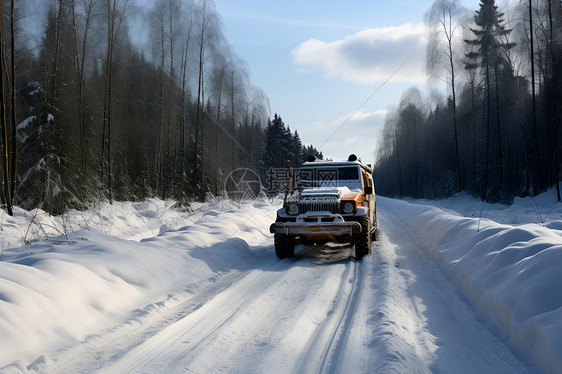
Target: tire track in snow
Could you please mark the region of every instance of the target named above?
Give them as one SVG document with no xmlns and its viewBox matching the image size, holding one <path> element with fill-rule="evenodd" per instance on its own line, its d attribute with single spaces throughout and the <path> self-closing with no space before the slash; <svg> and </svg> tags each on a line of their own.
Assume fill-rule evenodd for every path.
<svg viewBox="0 0 562 374">
<path fill-rule="evenodd" d="M 201 306 L 157 332 L 140 344 L 125 352 L 119 360 L 109 367 L 105 368 L 103 372 L 112 373 L 155 372 L 165 372 L 171 362 L 176 366 L 181 362 L 182 366 L 186 367 L 213 342 L 219 332 L 224 330 L 237 314 L 241 313 L 247 304 L 258 295 L 263 293 L 285 275 L 283 272 L 271 272 L 270 282 L 263 282 L 262 271 L 253 270 L 247 273 L 241 278 L 210 298 Z"/>
<path fill-rule="evenodd" d="M 161 330 L 141 344 L 128 351 L 111 366 L 104 368 L 103 372 L 165 372 L 180 367 L 195 373 L 202 372 L 271 372 L 272 363 L 278 372 L 298 372 L 294 368 L 307 360 L 315 365 L 311 370 L 315 372 L 334 372 L 340 355 L 344 353 L 348 330 L 353 318 L 361 276 L 360 264 L 353 262 L 324 265 L 314 265 L 306 257 L 282 262 L 272 257 L 268 271 L 252 270 L 237 282 L 215 296 L 199 309 Z M 312 346 L 321 346 L 320 356 L 311 358 L 307 349 Z M 278 351 L 287 353 L 279 356 Z"/>
<path fill-rule="evenodd" d="M 355 261 L 346 264 L 346 271 L 342 274 L 341 281 L 338 291 L 332 302 L 332 306 L 325 321 L 321 324 L 315 332 L 309 343 L 309 348 L 301 355 L 296 372 L 309 373 L 332 373 L 336 372 L 339 362 L 339 358 L 346 351 L 348 333 L 353 322 L 358 301 L 363 275 L 362 264 Z"/>
<path fill-rule="evenodd" d="M 308 259 L 298 257 L 292 260 L 277 262 L 284 267 L 282 277 L 274 281 L 267 273 L 263 274 L 262 280 L 272 285 L 258 294 L 224 326 L 215 333 L 214 340 L 203 349 L 196 352 L 194 360 L 188 363 L 187 368 L 194 372 L 218 372 L 222 371 L 235 372 L 304 372 L 295 368 L 305 359 L 310 360 L 307 347 L 326 343 L 315 338 L 319 329 L 323 328 L 326 320 L 338 318 L 340 310 L 335 310 L 335 305 L 341 304 L 342 294 L 351 287 L 350 279 L 355 279 L 357 267 L 352 263 L 319 266 L 310 263 Z M 337 341 L 334 337 L 331 350 L 325 350 L 329 357 L 333 352 Z M 328 362 L 321 358 L 321 364 Z"/>
<path fill-rule="evenodd" d="M 243 316 L 251 309 L 269 300 L 269 308 L 263 311 L 269 321 L 261 321 L 248 329 L 261 330 L 267 334 L 273 333 L 283 338 L 307 310 L 314 309 L 314 315 L 304 317 L 305 325 L 320 325 L 317 321 L 335 315 L 334 306 L 338 304 L 344 289 L 355 288 L 349 281 L 351 273 L 356 280 L 357 264 L 353 263 L 326 265 L 314 265 L 310 257 L 297 257 L 293 260 L 280 261 L 273 256 L 273 249 L 263 247 L 255 252 L 271 251 L 272 257 L 263 257 L 253 265 L 259 268 L 246 271 L 232 271 L 225 274 L 216 273 L 216 279 L 202 280 L 215 282 L 206 286 L 190 284 L 172 298 L 167 298 L 136 311 L 131 319 L 117 326 L 87 337 L 84 341 L 59 351 L 53 356 L 54 360 L 48 359 L 48 368 L 58 372 L 130 372 L 162 369 L 182 362 L 182 367 L 197 367 L 192 364 L 200 357 L 215 354 L 228 344 L 218 344 L 217 340 L 231 330 L 235 332 L 248 327 Z M 254 354 L 267 353 L 277 348 L 276 342 L 252 344 L 248 342 L 241 344 L 230 339 L 231 345 L 255 349 L 244 356 L 246 363 L 241 365 L 234 355 L 226 355 L 223 369 L 240 364 L 240 372 L 248 371 L 263 362 L 250 356 Z M 325 310 L 318 311 L 318 305 L 326 300 Z M 294 365 L 296 356 L 292 356 L 286 367 Z M 194 340 L 189 342 L 186 336 L 191 336 Z M 334 337 L 332 344 L 340 344 Z M 341 274 L 346 269 L 348 276 Z M 341 282 L 335 284 L 339 277 Z"/>
<path fill-rule="evenodd" d="M 122 357 L 130 350 L 141 344 L 172 324 L 187 317 L 199 309 L 218 294 L 247 275 L 242 272 L 232 272 L 219 277 L 208 280 L 212 283 L 197 289 L 192 294 L 194 285 L 188 285 L 188 290 L 177 294 L 172 300 L 168 298 L 148 305 L 133 312 L 132 318 L 117 326 L 86 337 L 82 342 L 64 348 L 57 353 L 54 361 L 50 363 L 49 370 L 59 373 L 75 373 L 79 372 L 88 373 L 100 370 Z"/>
</svg>

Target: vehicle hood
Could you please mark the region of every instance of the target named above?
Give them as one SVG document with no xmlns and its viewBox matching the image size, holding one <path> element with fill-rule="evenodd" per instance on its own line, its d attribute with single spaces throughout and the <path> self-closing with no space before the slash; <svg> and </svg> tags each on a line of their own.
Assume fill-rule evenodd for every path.
<svg viewBox="0 0 562 374">
<path fill-rule="evenodd" d="M 302 197 L 325 196 L 332 196 L 340 198 L 345 199 L 353 198 L 362 193 L 360 189 L 350 189 L 345 186 L 340 187 L 319 187 L 307 188 L 303 189 L 300 193 L 295 195 L 295 197 Z"/>
</svg>

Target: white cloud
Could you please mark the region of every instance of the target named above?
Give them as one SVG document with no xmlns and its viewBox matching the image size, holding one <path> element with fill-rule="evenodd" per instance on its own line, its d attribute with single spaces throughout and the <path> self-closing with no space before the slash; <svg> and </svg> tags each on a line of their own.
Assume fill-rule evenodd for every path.
<svg viewBox="0 0 562 374">
<path fill-rule="evenodd" d="M 294 61 L 302 68 L 322 69 L 326 75 L 348 81 L 370 83 L 387 80 L 414 52 L 412 59 L 394 75 L 391 81 L 400 82 L 420 83 L 425 81 L 423 66 L 425 55 L 425 30 L 423 25 L 417 25 L 405 24 L 405 25 L 368 29 L 358 32 L 343 39 L 330 42 L 326 42 L 316 39 L 307 40 L 293 49 L 291 53 Z"/>
<path fill-rule="evenodd" d="M 381 123 L 384 119 L 388 111 L 383 109 L 372 112 L 367 112 L 359 111 L 355 113 L 350 113 L 329 122 L 318 122 L 314 123 L 314 127 L 317 128 L 331 129 L 334 131 L 343 125 L 340 131 L 345 131 L 346 128 L 355 129 L 369 129 L 375 124 Z"/>
<path fill-rule="evenodd" d="M 321 147 L 321 150 L 325 156 L 338 160 L 347 158 L 350 153 L 355 153 L 368 162 L 374 157 L 373 154 L 377 144 L 379 133 L 383 126 L 387 110 L 378 110 L 374 112 L 364 112 L 360 111 L 354 114 L 350 113 L 328 122 L 317 122 L 308 128 L 299 129 L 302 138 L 310 141 L 317 147 Z"/>
<path fill-rule="evenodd" d="M 341 145 L 342 146 L 347 148 L 348 147 L 354 146 L 360 138 L 358 136 L 355 136 L 345 139 Z"/>
</svg>

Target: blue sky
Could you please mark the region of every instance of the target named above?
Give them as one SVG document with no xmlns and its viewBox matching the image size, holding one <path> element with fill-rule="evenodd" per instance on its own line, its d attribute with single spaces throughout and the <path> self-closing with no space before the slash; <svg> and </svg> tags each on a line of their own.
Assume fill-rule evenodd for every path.
<svg viewBox="0 0 562 374">
<path fill-rule="evenodd" d="M 338 159 L 346 158 L 349 153 L 356 153 L 369 162 L 373 161 L 377 138 L 384 121 L 384 116 L 389 106 L 397 104 L 406 89 L 415 85 L 424 90 L 427 82 L 422 69 L 425 53 L 425 33 L 422 26 L 424 13 L 431 7 L 433 1 L 393 0 L 349 0 L 345 1 L 325 0 L 214 0 L 223 20 L 227 37 L 236 52 L 248 62 L 253 82 L 262 88 L 269 97 L 272 113 L 279 113 L 292 130 L 297 129 L 304 143 L 321 147 L 325 155 Z M 408 62 L 354 117 L 350 117 L 408 57 Z M 472 12 L 478 7 L 479 0 L 463 0 L 462 4 Z M 348 123 L 335 133 L 347 119 Z"/>
</svg>

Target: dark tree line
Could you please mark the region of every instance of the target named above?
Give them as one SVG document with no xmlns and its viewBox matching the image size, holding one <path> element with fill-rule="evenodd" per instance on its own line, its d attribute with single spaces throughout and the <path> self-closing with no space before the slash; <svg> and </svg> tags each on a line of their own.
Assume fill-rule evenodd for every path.
<svg viewBox="0 0 562 374">
<path fill-rule="evenodd" d="M 266 173 L 269 168 L 276 168 L 281 169 L 286 168 L 287 160 L 293 168 L 298 167 L 307 160 L 308 155 L 313 155 L 319 159 L 323 159 L 323 154 L 317 150 L 313 145 L 304 146 L 297 131 L 292 133 L 290 127 L 286 125 L 280 116 L 275 113 L 273 120 L 269 121 L 265 133 L 265 146 L 263 155 L 260 165 L 262 173 Z"/>
<path fill-rule="evenodd" d="M 2 202 L 10 213 L 14 203 L 26 209 L 40 207 L 56 214 L 70 208 L 84 208 L 89 203 L 101 200 L 132 200 L 152 196 L 177 199 L 182 202 L 222 193 L 224 180 L 230 171 L 242 167 L 260 170 L 276 161 L 270 158 L 273 136 L 281 136 L 291 153 L 281 154 L 284 159 L 302 156 L 302 145 L 297 133 L 272 134 L 271 127 L 281 119 L 277 115 L 271 122 L 267 96 L 251 83 L 247 67 L 231 48 L 224 34 L 220 16 L 211 0 L 157 0 L 147 9 L 136 9 L 133 0 L 49 0 L 42 38 L 34 51 L 30 50 L 26 41 L 25 19 L 18 16 L 18 9 L 26 0 L 0 1 L 1 19 L 1 139 Z M 131 37 L 133 30 L 148 30 L 149 40 L 138 42 Z"/>
<path fill-rule="evenodd" d="M 316 149 L 313 145 L 303 145 L 297 131 L 292 133 L 290 127 L 286 125 L 280 116 L 275 113 L 273 120 L 269 121 L 265 133 L 265 145 L 263 154 L 259 166 L 260 177 L 267 193 L 275 195 L 283 191 L 279 191 L 279 186 L 286 186 L 287 162 L 291 168 L 298 168 L 310 155 L 314 155 L 318 159 L 324 159 L 323 154 Z"/>
<path fill-rule="evenodd" d="M 432 33 L 428 47 L 427 60 L 428 72 L 447 83 L 450 92 L 447 99 L 424 99 L 418 90 L 413 88 L 404 93 L 400 104 L 389 111 L 378 149 L 375 173 L 378 193 L 396 196 L 431 197 L 448 196 L 462 189 L 490 201 L 508 201 L 517 195 L 534 195 L 556 185 L 559 198 L 562 103 L 562 3 L 557 0 L 521 0 L 518 8 L 511 12 L 513 20 L 507 19 L 493 0 L 481 0 L 479 8 L 472 15 L 461 7 L 457 0 L 436 0 L 425 18 Z"/>
</svg>

